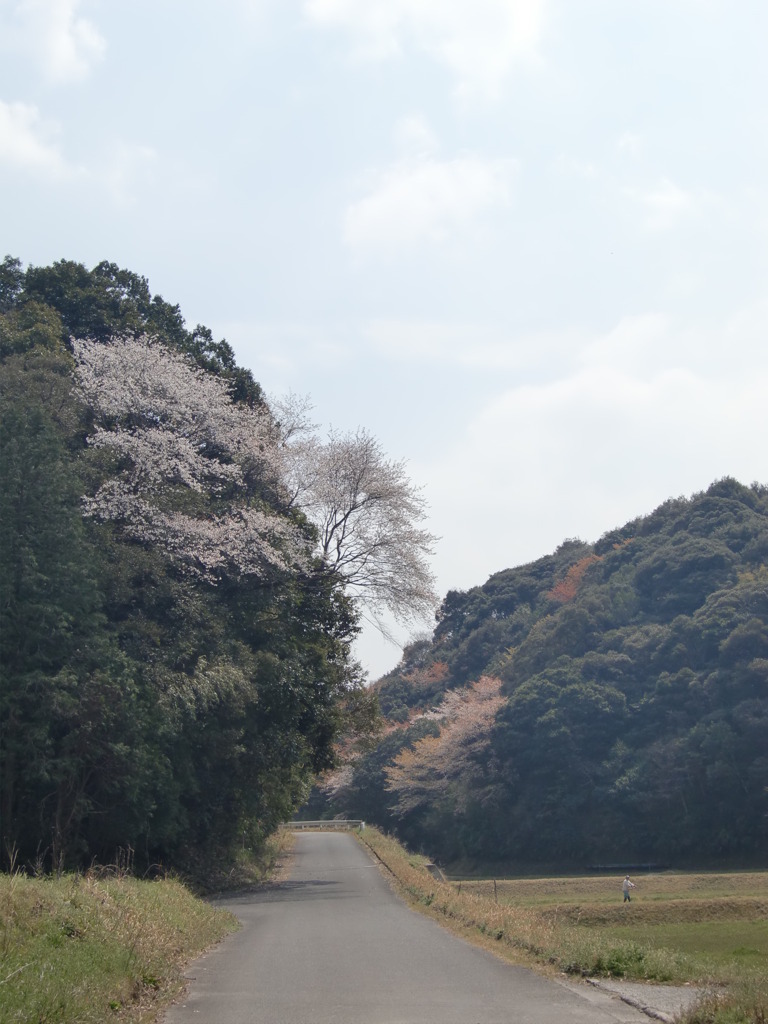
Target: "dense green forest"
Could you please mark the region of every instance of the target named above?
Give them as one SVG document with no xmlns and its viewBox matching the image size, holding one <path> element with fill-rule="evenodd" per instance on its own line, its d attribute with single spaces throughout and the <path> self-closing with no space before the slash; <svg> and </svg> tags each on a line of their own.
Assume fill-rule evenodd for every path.
<svg viewBox="0 0 768 1024">
<path fill-rule="evenodd" d="M 0 852 L 3 862 L 61 868 L 112 859 L 118 849 L 145 866 L 158 862 L 192 868 L 203 859 L 259 842 L 304 799 L 314 773 L 334 764 L 334 739 L 349 720 L 369 718 L 374 710 L 349 649 L 358 629 L 358 611 L 341 572 L 317 554 L 317 532 L 286 483 L 286 435 L 250 373 L 236 365 L 232 349 L 203 326 L 188 330 L 179 308 L 150 293 L 146 279 L 106 262 L 90 270 L 70 260 L 24 270 L 19 260 L 7 256 L 0 268 Z"/>
<path fill-rule="evenodd" d="M 585 866 L 623 863 L 764 865 L 768 843 L 768 488 L 722 479 L 694 497 L 674 499 L 590 544 L 568 539 L 551 556 L 493 575 L 485 584 L 464 592 L 449 592 L 439 611 L 434 634 L 406 648 L 401 664 L 375 686 L 387 724 L 378 742 L 352 751 L 348 767 L 330 774 L 313 796 L 313 810 L 360 817 L 392 830 L 409 843 L 448 863 Z"/>
</svg>

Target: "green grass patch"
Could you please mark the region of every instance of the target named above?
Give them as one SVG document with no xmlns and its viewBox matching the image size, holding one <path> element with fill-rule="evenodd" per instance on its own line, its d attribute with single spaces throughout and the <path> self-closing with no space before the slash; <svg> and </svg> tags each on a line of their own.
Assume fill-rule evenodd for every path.
<svg viewBox="0 0 768 1024">
<path fill-rule="evenodd" d="M 29 878 L 23 875 L 0 875 L 0 1021 L 5 1024 L 100 1024 L 105 1021 L 153 1020 L 158 1011 L 181 989 L 183 964 L 237 926 L 231 914 L 214 908 L 195 897 L 184 885 L 174 880 L 140 881 L 130 877 L 99 877 L 94 873 L 84 876 L 69 875 L 58 878 Z"/>
<path fill-rule="evenodd" d="M 768 920 L 742 920 L 738 921 L 711 921 L 695 923 L 674 923 L 605 928 L 602 933 L 607 937 L 623 940 L 628 939 L 651 947 L 676 949 L 694 957 L 705 957 L 709 963 L 719 963 L 727 972 L 741 965 L 760 968 L 768 975 Z"/>
<path fill-rule="evenodd" d="M 402 892 L 414 906 L 441 920 L 461 935 L 475 935 L 518 962 L 569 973 L 663 983 L 706 985 L 714 995 L 685 1017 L 686 1024 L 768 1024 L 768 872 L 640 875 L 631 903 L 622 903 L 621 877 L 580 877 L 507 879 L 439 882 L 426 871 L 425 860 L 409 854 L 393 839 L 368 828 L 360 837 L 392 874 Z"/>
</svg>

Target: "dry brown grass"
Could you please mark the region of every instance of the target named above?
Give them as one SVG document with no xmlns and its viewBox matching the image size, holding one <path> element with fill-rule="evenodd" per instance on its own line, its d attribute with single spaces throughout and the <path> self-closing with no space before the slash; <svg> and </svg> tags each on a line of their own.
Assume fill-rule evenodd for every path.
<svg viewBox="0 0 768 1024">
<path fill-rule="evenodd" d="M 645 905 L 649 902 L 732 900 L 757 903 L 764 906 L 768 901 L 768 872 L 700 873 L 660 872 L 639 874 L 631 876 L 638 888 L 633 892 L 633 902 Z M 504 879 L 495 880 L 496 894 L 499 900 L 515 905 L 542 906 L 577 904 L 592 905 L 622 903 L 621 875 L 591 875 L 587 876 L 540 878 Z M 494 897 L 494 879 L 467 880 L 454 884 L 488 898 Z"/>
<path fill-rule="evenodd" d="M 768 873 L 672 874 L 641 876 L 642 900 L 636 896 L 631 904 L 623 904 L 619 877 L 524 879 L 453 883 L 436 881 L 425 868 L 425 859 L 408 854 L 395 840 L 368 828 L 361 838 L 392 874 L 398 887 L 414 906 L 447 923 L 449 927 L 495 945 L 497 951 L 518 961 L 584 975 L 611 975 L 639 980 L 685 983 L 691 982 L 724 983 L 735 978 L 732 960 L 709 951 L 700 956 L 671 944 L 640 940 L 640 933 L 659 924 L 662 935 L 664 927 L 689 921 L 689 927 L 707 927 L 716 922 L 764 921 L 768 904 Z M 629 922 L 637 929 L 637 935 L 626 934 Z M 655 899 L 644 902 L 651 891 Z"/>
<path fill-rule="evenodd" d="M 494 902 L 482 894 L 469 891 L 459 892 L 456 885 L 436 880 L 426 869 L 426 858 L 408 853 L 397 841 L 367 826 L 360 838 L 382 865 L 396 888 L 411 905 L 448 925 L 453 930 L 484 946 L 490 946 L 510 960 L 525 964 L 556 965 L 554 935 L 556 930 L 563 932 L 561 923 L 547 920 L 533 907 L 514 907 Z"/>
</svg>

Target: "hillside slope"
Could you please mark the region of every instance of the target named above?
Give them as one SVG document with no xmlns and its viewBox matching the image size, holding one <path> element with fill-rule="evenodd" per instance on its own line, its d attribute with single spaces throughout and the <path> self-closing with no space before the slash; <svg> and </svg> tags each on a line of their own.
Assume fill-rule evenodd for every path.
<svg viewBox="0 0 768 1024">
<path fill-rule="evenodd" d="M 494 575 L 482 586 L 445 596 L 432 638 L 409 646 L 398 668 L 375 684 L 387 724 L 376 746 L 356 755 L 346 768 L 323 781 L 326 809 L 372 820 L 445 861 L 579 864 L 648 861 L 679 864 L 756 863 L 763 857 L 768 837 L 768 488 L 724 479 L 689 499 L 678 498 L 589 544 L 569 539 L 550 556 Z"/>
</svg>

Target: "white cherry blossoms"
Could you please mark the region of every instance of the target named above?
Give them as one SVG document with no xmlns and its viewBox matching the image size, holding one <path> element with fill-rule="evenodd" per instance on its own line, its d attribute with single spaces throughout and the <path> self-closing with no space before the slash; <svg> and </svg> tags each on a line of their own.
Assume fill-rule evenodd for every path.
<svg viewBox="0 0 768 1024">
<path fill-rule="evenodd" d="M 298 526 L 263 496 L 281 492 L 281 459 L 270 412 L 233 403 L 227 382 L 199 368 L 185 356 L 147 338 L 123 338 L 106 344 L 85 340 L 73 340 L 78 391 L 95 416 L 89 444 L 112 454 L 114 470 L 94 494 L 83 499 L 85 515 L 118 523 L 133 540 L 161 546 L 188 571 L 214 584 L 224 572 L 260 576 L 303 568 L 310 558 L 311 546 Z"/>
</svg>

